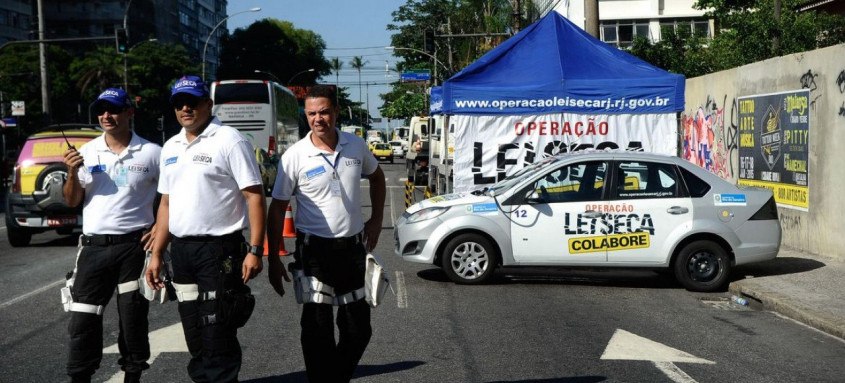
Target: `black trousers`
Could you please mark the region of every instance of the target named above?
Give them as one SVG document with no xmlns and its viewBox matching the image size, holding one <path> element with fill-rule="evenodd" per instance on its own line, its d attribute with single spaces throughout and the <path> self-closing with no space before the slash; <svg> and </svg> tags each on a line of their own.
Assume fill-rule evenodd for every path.
<svg viewBox="0 0 845 383">
<path fill-rule="evenodd" d="M 336 343 L 334 333 L 334 307 L 330 304 L 307 303 L 303 305 L 301 320 L 301 343 L 309 382 L 349 382 L 371 338 L 370 307 L 364 299 L 353 303 L 338 306 L 336 322 L 338 329 L 339 338 Z M 364 275 L 366 250 L 361 242 L 342 243 L 310 237 L 307 245 L 300 235 L 297 239 L 295 260 L 301 264 L 306 275 L 313 276 L 322 282 L 333 287 L 337 296 L 364 287 Z"/>
<path fill-rule="evenodd" d="M 208 300 L 178 302 L 179 312 L 188 348 L 191 355 L 187 370 L 191 379 L 195 382 L 212 382 L 216 383 L 237 382 L 242 360 L 241 348 L 237 338 L 237 328 L 221 321 L 220 299 Z M 181 284 L 197 284 L 200 293 L 214 291 L 221 295 L 223 291 L 231 290 L 249 293 L 249 288 L 242 282 L 242 265 L 246 252 L 243 235 L 239 233 L 220 237 L 196 237 L 174 238 L 171 247 L 171 254 L 173 270 L 173 282 Z M 211 317 L 219 320 L 213 323 L 207 323 Z"/>
<path fill-rule="evenodd" d="M 72 293 L 75 302 L 106 306 L 119 283 L 129 282 L 140 278 L 145 258 L 145 253 L 139 241 L 105 246 L 84 246 L 77 261 L 77 272 Z M 150 356 L 150 348 L 148 338 L 148 320 L 149 302 L 137 290 L 129 293 L 118 294 L 117 303 L 119 319 L 118 345 L 120 353 L 119 364 L 126 373 L 139 374 L 150 366 L 146 362 Z M 103 339 L 103 320 L 101 315 L 87 313 L 71 312 L 71 318 L 68 328 L 70 337 L 67 367 L 67 374 L 77 379 L 84 380 L 94 374 L 102 359 Z"/>
</svg>

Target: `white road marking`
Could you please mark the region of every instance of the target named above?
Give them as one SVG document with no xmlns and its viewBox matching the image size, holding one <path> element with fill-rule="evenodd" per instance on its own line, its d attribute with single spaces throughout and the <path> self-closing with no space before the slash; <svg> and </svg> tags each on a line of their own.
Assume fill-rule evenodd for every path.
<svg viewBox="0 0 845 383">
<path fill-rule="evenodd" d="M 149 333 L 150 352 L 151 351 L 150 357 L 147 363 L 152 364 L 159 354 L 166 352 L 188 352 L 181 323 L 176 323 L 172 325 Z M 118 383 L 123 382 L 124 372 L 120 370 L 105 382 L 109 383 Z M 119 353 L 118 345 L 114 344 L 103 349 L 103 354 L 115 354 Z"/>
<path fill-rule="evenodd" d="M 392 189 L 388 189 L 388 204 L 390 207 L 390 218 L 391 226 L 395 228 L 395 223 L 394 204 L 392 203 L 393 199 L 392 194 Z"/>
<path fill-rule="evenodd" d="M 617 328 L 600 359 L 605 360 L 635 360 L 650 361 L 673 381 L 679 383 L 695 383 L 696 381 L 676 366 L 674 362 L 706 364 L 715 364 L 715 362 L 701 358 L 685 352 Z"/>
<path fill-rule="evenodd" d="M 407 299 L 407 291 L 405 283 L 404 273 L 401 271 L 395 271 L 396 279 L 397 291 L 396 295 L 397 301 L 397 308 L 407 308 L 408 304 Z"/>
<path fill-rule="evenodd" d="M 672 362 L 654 362 L 655 366 L 659 369 L 673 381 L 677 383 L 697 383 L 697 381 L 691 377 L 679 368 Z"/>
<path fill-rule="evenodd" d="M 42 287 L 30 292 L 17 297 L 5 302 L 0 303 L 0 309 L 4 308 L 13 304 L 40 293 L 63 284 L 65 283 L 65 279 L 61 279 Z M 58 307 L 60 302 L 57 291 L 56 303 Z"/>
</svg>

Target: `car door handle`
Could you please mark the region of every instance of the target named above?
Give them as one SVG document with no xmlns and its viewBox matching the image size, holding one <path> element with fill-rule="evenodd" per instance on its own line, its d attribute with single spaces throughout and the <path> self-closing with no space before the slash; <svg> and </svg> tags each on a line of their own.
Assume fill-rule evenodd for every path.
<svg viewBox="0 0 845 383">
<path fill-rule="evenodd" d="M 583 214 L 583 217 L 592 219 L 593 218 L 600 218 L 602 217 L 603 213 L 597 211 L 589 210 Z"/>
<path fill-rule="evenodd" d="M 689 213 L 689 209 L 685 207 L 675 206 L 673 206 L 668 209 L 667 210 L 668 213 L 676 215 Z"/>
</svg>

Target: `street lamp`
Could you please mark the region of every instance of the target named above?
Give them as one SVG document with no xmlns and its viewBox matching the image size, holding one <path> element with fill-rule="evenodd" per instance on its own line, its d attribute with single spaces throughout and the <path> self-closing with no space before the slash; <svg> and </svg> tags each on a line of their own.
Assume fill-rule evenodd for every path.
<svg viewBox="0 0 845 383">
<path fill-rule="evenodd" d="M 276 76 L 270 72 L 266 71 L 256 70 L 254 70 L 254 73 L 262 74 L 270 76 L 275 81 L 279 83 L 281 83 L 280 79 Z"/>
<path fill-rule="evenodd" d="M 215 26 L 208 35 L 204 45 L 202 56 L 202 77 L 205 81 L 206 53 L 208 44 L 216 29 L 222 25 L 226 21 L 230 18 L 236 15 L 249 12 L 257 12 L 261 11 L 261 7 L 255 7 L 250 9 L 234 13 L 224 18 L 219 22 Z"/>
<path fill-rule="evenodd" d="M 437 66 L 435 65 L 439 64 L 447 73 L 449 70 L 449 68 L 435 57 L 427 52 L 418 49 L 412 48 L 400 47 L 388 46 L 384 48 L 387 50 L 405 50 L 412 51 L 417 53 L 422 54 L 432 59 L 435 63 L 434 74 L 435 81 L 436 83 L 436 78 Z"/>
<path fill-rule="evenodd" d="M 286 85 L 290 85 L 295 78 L 304 73 L 313 72 L 316 70 L 313 68 L 309 68 L 309 69 L 301 71 L 295 74 L 287 81 Z"/>
</svg>

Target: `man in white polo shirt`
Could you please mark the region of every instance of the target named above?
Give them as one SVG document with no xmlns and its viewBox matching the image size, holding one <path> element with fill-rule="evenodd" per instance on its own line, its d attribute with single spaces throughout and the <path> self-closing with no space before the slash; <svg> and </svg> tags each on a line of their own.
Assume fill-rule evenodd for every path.
<svg viewBox="0 0 845 383">
<path fill-rule="evenodd" d="M 334 87 L 316 84 L 307 94 L 304 109 L 311 131 L 285 152 L 280 160 L 268 215 L 269 254 L 277 254 L 282 232 L 282 216 L 291 198 L 296 196 L 295 226 L 297 230 L 295 261 L 308 284 L 314 279 L 323 283 L 325 294 L 307 294 L 303 300 L 301 341 L 308 379 L 312 382 L 346 382 L 350 380 L 371 338 L 370 309 L 363 292 L 366 253 L 375 248 L 381 231 L 386 189 L 384 174 L 363 139 L 353 134 L 339 131 L 335 125 L 338 113 Z M 283 278 L 287 279 L 281 259 L 271 255 L 268 259 L 270 283 L 280 296 L 284 295 Z M 361 207 L 361 180 L 364 176 L 370 182 L 371 218 L 364 224 Z M 338 342 L 334 338 L 333 304 L 337 304 Z"/>
<path fill-rule="evenodd" d="M 118 333 L 120 357 L 118 361 L 125 373 L 125 382 L 138 382 L 143 370 L 149 367 L 146 362 L 150 355 L 148 336 L 148 302 L 139 292 L 138 280 L 141 276 L 150 234 L 148 230 L 154 223 L 154 203 L 159 172 L 160 147 L 136 135 L 130 128 L 130 120 L 133 110 L 126 92 L 121 89 L 110 88 L 103 91 L 93 105 L 104 134 L 80 147 L 78 151 L 71 146 L 64 154 L 64 162 L 68 168 L 68 177 L 63 189 L 65 199 L 68 205 L 77 206 L 83 201 L 83 236 L 79 239 L 82 247 L 76 261 L 75 277 L 71 292 L 74 302 L 71 306 L 70 336 L 67 372 L 74 382 L 90 382 L 91 376 L 99 366 L 102 358 L 103 340 L 102 311 L 109 301 L 116 288 L 120 328 Z"/>
<path fill-rule="evenodd" d="M 149 285 L 157 289 L 164 287 L 159 275 L 163 252 L 171 236 L 172 282 L 177 294 L 179 311 L 191 359 L 187 368 L 191 379 L 196 382 L 236 382 L 242 361 L 241 349 L 237 337 L 237 329 L 246 323 L 254 306 L 254 299 L 246 283 L 261 271 L 264 239 L 265 198 L 258 165 L 254 157 L 252 145 L 234 128 L 224 125 L 211 113 L 212 103 L 205 83 L 198 76 L 184 76 L 175 82 L 171 90 L 170 102 L 183 129 L 164 144 L 161 154 L 161 175 L 158 190 L 163 196 L 158 213 L 157 235 L 146 277 Z M 246 242 L 242 233 L 249 226 L 250 241 Z"/>
</svg>

